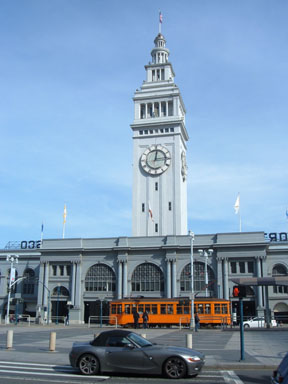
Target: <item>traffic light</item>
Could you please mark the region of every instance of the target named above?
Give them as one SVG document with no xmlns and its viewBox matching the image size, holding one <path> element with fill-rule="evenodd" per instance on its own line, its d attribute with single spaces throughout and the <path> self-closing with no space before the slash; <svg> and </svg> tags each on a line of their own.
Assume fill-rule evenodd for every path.
<svg viewBox="0 0 288 384">
<path fill-rule="evenodd" d="M 239 297 L 239 295 L 240 291 L 238 286 L 233 286 L 233 297 Z"/>
<path fill-rule="evenodd" d="M 236 285 L 237 286 L 233 286 L 233 297 L 243 298 L 246 297 L 246 286 Z"/>
</svg>

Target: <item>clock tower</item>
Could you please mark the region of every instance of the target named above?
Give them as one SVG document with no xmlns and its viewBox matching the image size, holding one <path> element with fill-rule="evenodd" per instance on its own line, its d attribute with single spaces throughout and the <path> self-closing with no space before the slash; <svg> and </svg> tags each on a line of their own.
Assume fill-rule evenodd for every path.
<svg viewBox="0 0 288 384">
<path fill-rule="evenodd" d="M 152 62 L 145 66 L 146 74 L 146 79 L 139 90 L 137 89 L 134 95 L 134 120 L 131 126 L 133 133 L 133 189 L 132 236 L 140 236 L 187 235 L 187 185 L 186 144 L 188 140 L 188 135 L 185 125 L 185 107 L 178 87 L 174 82 L 175 75 L 172 65 L 168 60 L 169 51 L 166 47 L 166 40 L 160 32 L 153 41 L 155 45 L 151 52 Z"/>
</svg>

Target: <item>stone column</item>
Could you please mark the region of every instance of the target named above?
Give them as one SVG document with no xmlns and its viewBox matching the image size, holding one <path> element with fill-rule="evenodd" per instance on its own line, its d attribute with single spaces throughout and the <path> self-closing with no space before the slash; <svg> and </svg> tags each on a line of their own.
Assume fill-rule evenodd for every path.
<svg viewBox="0 0 288 384">
<path fill-rule="evenodd" d="M 128 264 L 127 259 L 125 262 L 124 260 L 123 267 L 123 297 L 127 297 L 128 295 Z"/>
<path fill-rule="evenodd" d="M 43 288 L 44 278 L 44 267 L 45 263 L 42 261 L 40 261 L 39 281 L 38 286 L 38 290 L 37 305 L 38 309 L 40 307 L 42 307 L 43 303 L 43 294 L 44 286 Z"/>
<path fill-rule="evenodd" d="M 177 269 L 176 258 L 172 260 L 172 298 L 177 297 Z"/>
<path fill-rule="evenodd" d="M 257 286 L 257 312 L 258 316 L 264 316 L 263 297 L 263 295 L 262 286 Z M 256 257 L 256 273 L 257 277 L 262 277 L 261 264 L 261 257 Z"/>
<path fill-rule="evenodd" d="M 118 299 L 121 299 L 122 297 L 122 268 L 123 264 L 122 261 L 118 260 L 118 274 L 117 279 L 118 283 L 117 290 L 117 295 Z"/>
<path fill-rule="evenodd" d="M 221 299 L 223 299 L 223 277 L 222 262 L 222 258 L 217 258 L 217 297 Z"/>
<path fill-rule="evenodd" d="M 70 296 L 73 307 L 75 304 L 75 292 L 76 276 L 76 263 L 74 262 L 72 262 L 71 285 L 71 292 Z"/>
<path fill-rule="evenodd" d="M 80 304 L 82 300 L 82 290 L 81 275 L 82 265 L 81 267 L 81 262 L 80 260 L 75 262 L 75 265 L 77 269 L 76 272 L 75 292 L 75 308 L 80 308 Z"/>
<path fill-rule="evenodd" d="M 43 303 L 44 307 L 47 307 L 48 305 L 48 292 L 49 286 L 48 288 L 49 282 L 49 269 L 50 267 L 49 262 L 45 262 L 44 265 L 44 283 L 45 287 L 43 287 L 44 289 L 44 298 Z"/>
<path fill-rule="evenodd" d="M 229 279 L 228 266 L 228 259 L 226 258 L 224 258 L 224 290 L 224 299 L 229 300 L 229 284 L 228 277 Z"/>
<path fill-rule="evenodd" d="M 171 298 L 171 266 L 170 259 L 166 258 L 167 267 L 166 284 L 166 290 L 167 298 Z"/>
</svg>

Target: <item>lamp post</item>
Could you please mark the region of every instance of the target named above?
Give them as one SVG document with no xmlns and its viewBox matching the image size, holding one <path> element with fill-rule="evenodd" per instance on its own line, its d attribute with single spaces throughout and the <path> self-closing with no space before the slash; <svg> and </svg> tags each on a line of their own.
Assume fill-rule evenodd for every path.
<svg viewBox="0 0 288 384">
<path fill-rule="evenodd" d="M 8 297 L 7 308 L 6 319 L 5 323 L 8 324 L 10 323 L 9 315 L 10 309 L 11 289 L 12 287 L 16 281 L 15 280 L 16 274 L 16 270 L 14 267 L 14 263 L 17 264 L 18 262 L 18 255 L 7 255 L 6 261 L 10 262 L 10 274 L 9 278 Z"/>
<path fill-rule="evenodd" d="M 49 289 L 43 282 L 38 279 L 35 279 L 39 282 L 38 283 L 42 284 L 43 288 L 45 288 L 47 290 L 48 294 L 47 312 L 47 323 L 49 326 L 50 314 L 50 307 L 51 297 L 51 293 Z M 45 301 L 44 303 L 44 309 L 45 307 Z M 45 313 L 45 310 L 44 311 Z M 45 316 L 44 317 L 45 319 Z"/>
<path fill-rule="evenodd" d="M 190 241 L 190 254 L 191 272 L 191 311 L 190 324 L 190 329 L 193 330 L 195 329 L 194 308 L 194 269 L 193 265 L 194 261 L 193 256 L 194 235 L 195 234 L 191 231 L 189 231 Z"/>
<path fill-rule="evenodd" d="M 201 256 L 205 258 L 205 297 L 208 297 L 208 272 L 207 268 L 208 260 L 208 256 L 211 256 L 213 252 L 213 249 L 203 250 L 204 249 L 199 249 L 198 251 Z"/>
</svg>

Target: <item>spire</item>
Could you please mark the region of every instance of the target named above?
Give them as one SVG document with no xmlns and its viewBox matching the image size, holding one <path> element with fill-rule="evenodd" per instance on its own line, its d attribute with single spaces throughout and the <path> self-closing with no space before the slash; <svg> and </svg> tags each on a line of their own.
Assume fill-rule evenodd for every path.
<svg viewBox="0 0 288 384">
<path fill-rule="evenodd" d="M 159 32 L 155 39 L 154 40 L 155 47 L 151 50 L 152 62 L 154 64 L 164 64 L 168 62 L 169 51 L 170 50 L 166 48 L 166 41 L 163 35 Z"/>
</svg>

